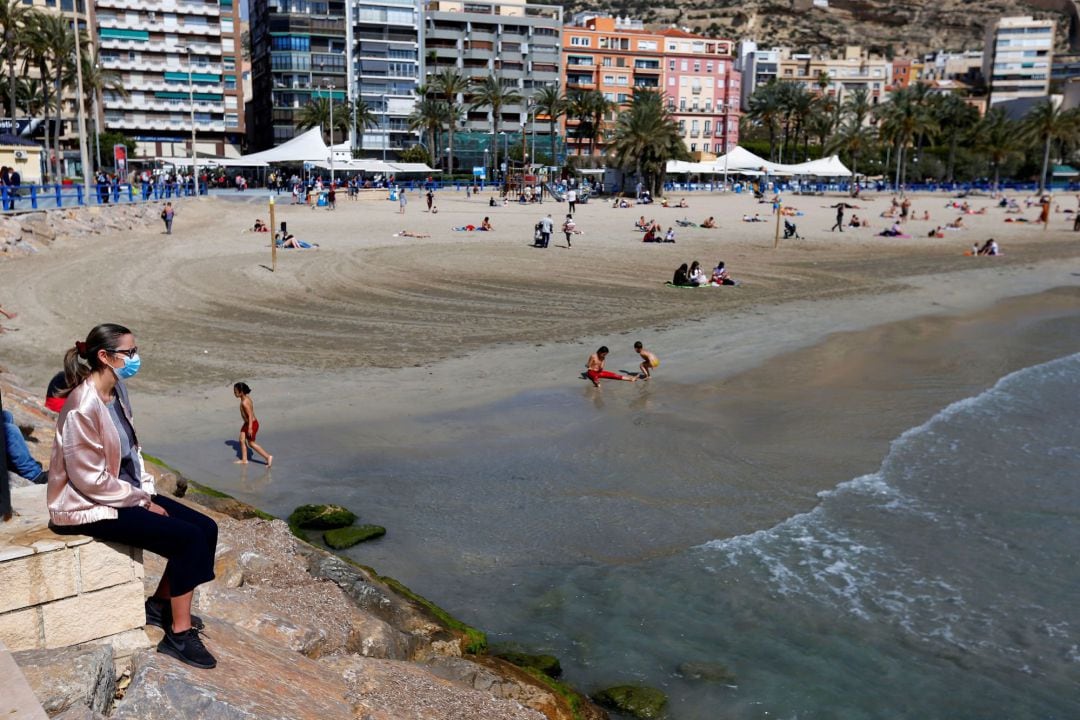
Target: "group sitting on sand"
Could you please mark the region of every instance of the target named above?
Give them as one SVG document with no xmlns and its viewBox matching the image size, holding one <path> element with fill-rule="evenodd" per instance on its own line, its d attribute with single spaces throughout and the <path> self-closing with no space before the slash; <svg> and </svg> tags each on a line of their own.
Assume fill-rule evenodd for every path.
<svg viewBox="0 0 1080 720">
<path fill-rule="evenodd" d="M 666 197 L 661 200 L 661 207 L 666 208 L 674 207 L 679 208 L 688 208 L 689 206 L 684 197 L 678 203 L 674 205 L 670 205 L 668 200 Z"/>
<path fill-rule="evenodd" d="M 298 239 L 292 234 L 285 231 L 275 234 L 275 242 L 277 246 L 283 249 L 310 249 L 319 248 L 318 244 L 309 243 Z"/>
<path fill-rule="evenodd" d="M 728 274 L 724 261 L 718 261 L 717 265 L 713 270 L 711 277 L 707 278 L 699 262 L 694 260 L 689 267 L 684 263 L 675 271 L 671 285 L 679 287 L 693 287 L 733 285 L 738 285 Z"/>
<path fill-rule="evenodd" d="M 646 231 L 642 241 L 648 243 L 654 242 L 675 243 L 675 234 L 673 228 L 669 227 L 667 231 L 662 238 L 659 234 L 660 227 L 657 225 L 655 229 L 651 228 Z"/>
<path fill-rule="evenodd" d="M 254 223 L 252 230 L 254 232 L 269 232 L 270 228 L 262 219 L 257 218 Z"/>
<path fill-rule="evenodd" d="M 972 245 L 971 251 L 965 254 L 973 256 L 985 255 L 988 256 L 997 256 L 1001 254 L 999 247 L 994 239 L 990 237 L 981 247 L 977 242 Z"/>
</svg>

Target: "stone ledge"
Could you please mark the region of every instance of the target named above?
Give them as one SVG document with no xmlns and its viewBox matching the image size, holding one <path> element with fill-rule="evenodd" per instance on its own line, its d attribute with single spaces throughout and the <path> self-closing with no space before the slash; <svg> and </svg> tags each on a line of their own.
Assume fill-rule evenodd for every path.
<svg viewBox="0 0 1080 720">
<path fill-rule="evenodd" d="M 17 516 L 0 526 L 0 640 L 14 651 L 62 647 L 96 640 L 123 639 L 117 656 L 129 657 L 133 651 L 131 636 L 145 638 L 142 551 L 123 545 L 101 542 L 85 536 L 60 536 L 48 529 L 45 485 L 13 489 L 12 500 Z"/>
</svg>

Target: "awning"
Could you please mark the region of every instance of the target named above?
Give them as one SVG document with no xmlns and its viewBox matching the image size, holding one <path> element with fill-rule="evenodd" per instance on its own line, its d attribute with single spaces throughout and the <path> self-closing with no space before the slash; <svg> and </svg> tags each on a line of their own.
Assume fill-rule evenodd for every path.
<svg viewBox="0 0 1080 720">
<path fill-rule="evenodd" d="M 1053 165 L 1052 174 L 1055 177 L 1075 177 L 1080 176 L 1080 171 L 1068 165 Z"/>
</svg>

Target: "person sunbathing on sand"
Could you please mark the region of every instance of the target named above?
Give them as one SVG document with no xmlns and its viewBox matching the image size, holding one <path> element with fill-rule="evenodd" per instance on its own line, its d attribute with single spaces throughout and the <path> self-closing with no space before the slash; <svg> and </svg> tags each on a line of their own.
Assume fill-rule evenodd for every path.
<svg viewBox="0 0 1080 720">
<path fill-rule="evenodd" d="M 689 207 L 687 202 L 685 198 L 682 198 L 678 204 L 675 206 L 679 208 L 684 208 L 684 209 Z"/>
<path fill-rule="evenodd" d="M 704 228 L 715 228 L 716 226 L 715 220 L 713 216 L 709 216 L 706 220 L 702 222 L 701 227 Z"/>
<path fill-rule="evenodd" d="M 430 238 L 432 236 L 428 233 L 418 232 L 406 230 L 403 230 L 393 236 L 398 237 L 426 238 Z"/>
<path fill-rule="evenodd" d="M 254 223 L 253 228 L 253 232 L 268 232 L 269 228 L 265 222 L 261 219 L 257 218 Z"/>
<path fill-rule="evenodd" d="M 947 224 L 947 228 L 958 229 L 962 229 L 966 227 L 963 222 L 963 217 L 961 216 L 952 222 Z"/>
<path fill-rule="evenodd" d="M 766 222 L 757 212 L 752 216 L 744 215 L 742 219 L 743 222 Z"/>
</svg>

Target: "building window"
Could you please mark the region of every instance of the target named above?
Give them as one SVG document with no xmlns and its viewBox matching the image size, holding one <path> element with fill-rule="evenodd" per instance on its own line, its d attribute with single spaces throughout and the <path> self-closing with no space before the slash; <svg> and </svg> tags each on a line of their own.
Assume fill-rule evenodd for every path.
<svg viewBox="0 0 1080 720">
<path fill-rule="evenodd" d="M 577 47 L 591 47 L 591 39 L 587 37 L 575 36 L 571 36 L 571 45 Z"/>
<path fill-rule="evenodd" d="M 675 78 L 676 77 L 672 76 L 667 80 L 669 80 L 668 84 L 670 85 L 668 86 L 675 86 Z"/>
<path fill-rule="evenodd" d="M 712 62 L 708 62 L 706 65 L 706 72 L 710 74 L 712 74 L 714 70 L 714 66 Z"/>
<path fill-rule="evenodd" d="M 684 73 L 688 71 L 688 61 L 686 60 L 682 60 L 681 63 L 681 69 Z"/>
<path fill-rule="evenodd" d="M 675 71 L 676 67 L 676 61 L 674 60 L 669 60 L 669 71 Z"/>
<path fill-rule="evenodd" d="M 711 127 L 711 120 L 705 120 L 703 126 L 703 132 L 707 137 L 710 133 Z"/>
<path fill-rule="evenodd" d="M 694 72 L 696 73 L 700 73 L 701 71 L 701 65 L 700 61 L 695 61 L 694 64 Z"/>
</svg>

